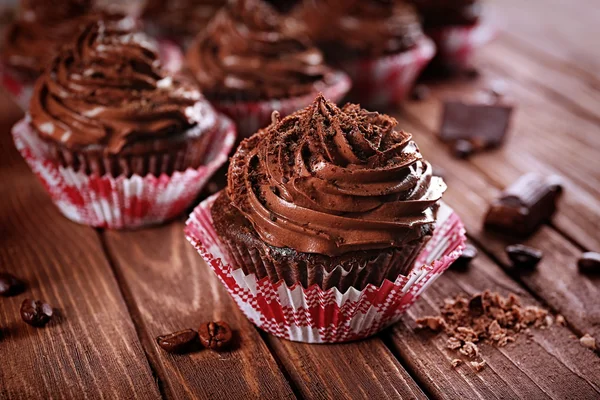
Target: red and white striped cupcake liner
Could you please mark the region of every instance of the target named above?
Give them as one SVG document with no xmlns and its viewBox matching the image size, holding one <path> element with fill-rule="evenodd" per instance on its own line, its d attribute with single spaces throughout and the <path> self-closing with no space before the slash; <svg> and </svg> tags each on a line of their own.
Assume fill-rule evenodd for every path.
<svg viewBox="0 0 600 400">
<path fill-rule="evenodd" d="M 465 246 L 465 232 L 462 222 L 450 207 L 442 203 L 438 215 L 438 225 L 432 238 L 418 256 L 413 270 L 406 276 L 400 275 L 394 282 L 387 280 L 378 287 L 371 284 L 361 291 L 351 288 L 344 293 L 335 288 L 324 291 L 317 285 L 305 288 L 299 284 L 289 287 L 283 281 L 273 284 L 267 277 L 259 280 L 253 274 L 245 275 L 241 269 L 232 267 L 231 259 L 221 243 L 213 225 L 210 209 L 217 195 L 202 202 L 192 213 L 186 224 L 185 232 L 188 239 L 214 271 L 248 319 L 264 331 L 289 340 L 311 343 L 326 343 L 345 342 L 369 337 L 398 321 L 407 308 L 415 302 L 423 291 L 459 257 Z"/>
<path fill-rule="evenodd" d="M 27 117 L 14 126 L 12 133 L 17 148 L 30 167 L 43 184 L 55 204 L 64 215 L 75 222 L 91 226 L 117 229 L 134 228 L 161 223 L 179 215 L 191 205 L 210 178 L 226 161 L 236 139 L 236 133 L 234 123 L 224 116 L 220 116 L 220 131 L 217 135 L 218 139 L 212 141 L 206 155 L 206 163 L 198 168 L 175 172 L 171 175 L 162 174 L 158 177 L 150 174 L 146 176 L 135 175 L 114 177 L 109 174 L 102 176 L 96 174 L 88 175 L 82 171 L 77 172 L 72 168 L 59 165 L 47 158 L 48 146 L 30 127 Z"/>
<path fill-rule="evenodd" d="M 359 103 L 367 109 L 378 110 L 389 108 L 400 104 L 407 96 L 421 72 L 434 56 L 436 48 L 432 40 L 424 36 L 413 49 L 407 51 L 374 59 L 364 59 L 344 62 L 340 67 L 349 75 L 352 81 L 352 88 L 348 96 L 351 101 Z"/>
</svg>

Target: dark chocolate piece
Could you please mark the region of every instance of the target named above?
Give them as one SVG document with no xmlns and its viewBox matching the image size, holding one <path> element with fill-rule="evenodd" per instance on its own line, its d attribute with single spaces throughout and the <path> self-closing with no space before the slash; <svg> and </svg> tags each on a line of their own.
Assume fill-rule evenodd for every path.
<svg viewBox="0 0 600 400">
<path fill-rule="evenodd" d="M 8 297 L 13 296 L 19 294 L 23 292 L 25 288 L 25 283 L 11 274 L 7 273 L 0 273 L 0 296 Z"/>
<path fill-rule="evenodd" d="M 500 104 L 468 104 L 458 101 L 448 101 L 444 103 L 444 108 L 440 132 L 440 137 L 443 141 L 451 143 L 463 139 L 471 142 L 476 149 L 480 147 L 487 148 L 491 148 L 499 146 L 503 141 L 507 132 L 512 111 L 512 106 Z"/>
<path fill-rule="evenodd" d="M 411 99 L 415 101 L 421 101 L 425 100 L 429 97 L 430 93 L 429 88 L 426 86 L 422 84 L 417 84 L 413 89 L 411 93 Z"/>
<path fill-rule="evenodd" d="M 562 191 L 559 178 L 555 176 L 545 178 L 533 173 L 529 173 L 521 177 L 504 191 L 498 199 L 490 207 L 485 218 L 485 227 L 505 232 L 514 235 L 526 236 L 532 233 L 545 221 L 549 220 L 556 210 L 557 201 Z"/>
<path fill-rule="evenodd" d="M 458 269 L 465 269 L 469 266 L 471 261 L 477 256 L 478 252 L 477 248 L 471 244 L 467 244 L 463 252 L 459 257 L 452 265 L 453 268 Z"/>
<path fill-rule="evenodd" d="M 170 353 L 179 353 L 179 354 L 188 352 L 192 350 L 198 339 L 198 333 L 192 329 L 183 330 L 165 335 L 158 336 L 156 340 L 159 346 L 164 350 Z"/>
<path fill-rule="evenodd" d="M 581 272 L 587 273 L 591 273 L 600 274 L 600 253 L 594 252 L 587 252 L 582 254 L 581 258 L 578 261 L 578 267 Z"/>
<path fill-rule="evenodd" d="M 49 322 L 53 315 L 53 311 L 52 307 L 48 304 L 42 301 L 37 301 L 29 299 L 25 299 L 21 306 L 20 312 L 22 320 L 28 324 L 37 327 L 41 327 L 45 325 Z"/>
<path fill-rule="evenodd" d="M 520 244 L 512 245 L 506 247 L 506 252 L 514 267 L 530 269 L 534 269 L 541 260 L 543 256 L 543 251 L 527 246 Z"/>
<path fill-rule="evenodd" d="M 198 331 L 201 343 L 207 348 L 218 351 L 223 350 L 229 346 L 232 340 L 233 335 L 231 329 L 227 323 L 222 321 L 213 322 L 203 323 L 200 327 Z"/>
</svg>

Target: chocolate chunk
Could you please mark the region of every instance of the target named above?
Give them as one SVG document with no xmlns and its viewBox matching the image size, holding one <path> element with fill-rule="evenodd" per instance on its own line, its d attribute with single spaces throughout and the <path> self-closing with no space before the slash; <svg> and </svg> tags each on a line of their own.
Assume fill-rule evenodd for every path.
<svg viewBox="0 0 600 400">
<path fill-rule="evenodd" d="M 170 353 L 185 353 L 192 350 L 197 342 L 198 337 L 198 333 L 192 329 L 183 330 L 165 335 L 158 336 L 156 340 L 159 346 L 164 350 Z"/>
<path fill-rule="evenodd" d="M 430 93 L 430 91 L 428 87 L 424 85 L 420 84 L 417 84 L 413 89 L 411 93 L 411 99 L 415 101 L 421 101 L 425 100 L 429 97 Z"/>
<path fill-rule="evenodd" d="M 503 141 L 506 135 L 509 125 L 510 117 L 512 113 L 512 107 L 507 105 L 497 104 L 490 105 L 484 104 L 468 104 L 457 101 L 449 101 L 444 103 L 444 107 L 440 133 L 440 138 L 445 142 L 452 143 L 462 139 L 471 142 L 475 149 L 484 148 L 491 148 L 499 146 Z"/>
<path fill-rule="evenodd" d="M 21 307 L 20 312 L 22 320 L 28 324 L 37 327 L 41 327 L 45 325 L 49 322 L 53 315 L 53 311 L 52 307 L 48 304 L 42 301 L 38 301 L 27 299 L 23 301 Z"/>
<path fill-rule="evenodd" d="M 542 258 L 543 254 L 540 250 L 527 246 L 520 244 L 515 245 L 511 245 L 506 247 L 506 252 L 509 258 L 512 262 L 514 267 L 519 267 L 524 268 L 531 269 L 535 268 Z"/>
<path fill-rule="evenodd" d="M 478 255 L 478 251 L 476 247 L 470 244 L 467 244 L 463 252 L 459 257 L 452 265 L 453 268 L 458 269 L 465 269 L 469 266 L 471 261 Z"/>
<path fill-rule="evenodd" d="M 482 295 L 481 293 L 478 294 L 473 296 L 468 303 L 469 311 L 473 316 L 478 316 L 483 314 L 484 313 L 484 309 Z"/>
<path fill-rule="evenodd" d="M 470 141 L 461 139 L 456 141 L 453 146 L 453 152 L 454 156 L 460 159 L 465 159 L 469 157 L 473 154 L 474 150 L 474 146 Z"/>
<path fill-rule="evenodd" d="M 222 321 L 215 322 L 208 322 L 201 325 L 198 331 L 201 343 L 206 347 L 216 351 L 226 349 L 230 344 L 233 336 L 232 331 L 228 324 Z"/>
<path fill-rule="evenodd" d="M 556 210 L 558 200 L 562 191 L 559 178 L 555 176 L 545 178 L 535 173 L 530 173 L 522 176 L 502 193 L 499 199 L 493 202 L 488 211 L 485 218 L 485 227 L 514 235 L 526 236 L 532 233 L 545 221 L 549 220 Z"/>
<path fill-rule="evenodd" d="M 578 261 L 578 267 L 581 272 L 588 273 L 600 273 L 600 253 L 594 252 L 587 252 L 582 254 L 581 258 Z"/>
<path fill-rule="evenodd" d="M 7 297 L 16 295 L 22 293 L 25 289 L 25 283 L 11 274 L 7 273 L 0 273 L 0 296 Z"/>
</svg>

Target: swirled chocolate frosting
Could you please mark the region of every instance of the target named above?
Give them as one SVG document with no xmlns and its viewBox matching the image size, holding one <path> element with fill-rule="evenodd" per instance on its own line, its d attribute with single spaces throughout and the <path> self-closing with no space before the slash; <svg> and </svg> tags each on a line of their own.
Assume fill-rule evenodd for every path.
<svg viewBox="0 0 600 400">
<path fill-rule="evenodd" d="M 397 53 L 412 48 L 422 36 L 419 18 L 413 6 L 402 0 L 315 0 L 306 4 L 300 11 L 301 18 L 306 22 L 315 41 L 326 50 L 326 54 L 336 59 L 350 58 L 358 56 L 378 56 Z"/>
<path fill-rule="evenodd" d="M 438 204 L 446 187 L 441 178 L 432 176 L 432 167 L 422 157 L 410 134 L 395 129 L 397 122 L 391 117 L 362 109 L 358 105 L 348 104 L 341 109 L 319 96 L 312 105 L 273 124 L 243 142 L 232 159 L 229 171 L 227 192 L 232 203 L 251 223 L 262 240 L 275 247 L 288 247 L 300 252 L 321 254 L 334 256 L 352 251 L 398 247 L 431 234 L 434 228 Z"/>
<path fill-rule="evenodd" d="M 75 38 L 80 31 L 91 21 L 98 19 L 118 21 L 124 26 L 132 27 L 136 22 L 119 14 L 111 14 L 93 10 L 91 1 L 81 0 L 74 0 L 55 2 L 34 0 L 22 2 L 22 8 L 19 18 L 8 27 L 6 32 L 2 54 L 3 61 L 26 77 L 35 78 L 47 67 L 62 45 L 66 44 Z"/>
<path fill-rule="evenodd" d="M 480 0 L 411 0 L 423 18 L 423 24 L 426 29 L 450 25 L 468 25 L 476 23 L 481 15 L 482 9 Z"/>
<path fill-rule="evenodd" d="M 102 146 L 109 153 L 117 153 L 127 145 L 139 141 L 169 138 L 184 134 L 200 135 L 203 131 L 213 128 L 216 122 L 214 111 L 202 97 L 196 85 L 167 75 L 162 68 L 155 43 L 142 33 L 120 29 L 118 24 L 96 21 L 86 27 L 71 47 L 65 48 L 38 80 L 34 88 L 29 111 L 33 128 L 44 138 L 57 142 L 71 149 L 77 149 L 92 145 Z"/>
<path fill-rule="evenodd" d="M 324 63 L 322 53 L 308 42 L 303 35 L 299 34 L 291 20 L 279 15 L 269 4 L 256 0 L 240 0 L 231 2 L 215 16 L 205 31 L 198 36 L 188 51 L 187 58 L 188 67 L 199 83 L 203 91 L 208 98 L 228 100 L 247 100 L 280 98 L 317 92 L 323 88 L 324 80 L 331 71 Z"/>
<path fill-rule="evenodd" d="M 218 10 L 226 4 L 226 0 L 151 0 L 146 3 L 143 14 L 144 18 L 150 20 L 167 33 L 186 36 L 194 35 L 203 30 L 211 18 L 215 15 Z"/>
</svg>

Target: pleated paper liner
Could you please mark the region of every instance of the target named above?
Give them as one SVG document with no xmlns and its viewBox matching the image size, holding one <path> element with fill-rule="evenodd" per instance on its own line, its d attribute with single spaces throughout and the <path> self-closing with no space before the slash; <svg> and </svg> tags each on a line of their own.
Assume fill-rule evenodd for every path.
<svg viewBox="0 0 600 400">
<path fill-rule="evenodd" d="M 179 215 L 191 205 L 211 176 L 226 160 L 236 138 L 235 126 L 227 117 L 220 116 L 219 132 L 215 133 L 215 139 L 209 142 L 209 148 L 205 153 L 205 163 L 199 167 L 157 176 L 152 174 L 127 176 L 123 175 L 115 177 L 109 174 L 90 174 L 60 165 L 48 157 L 49 147 L 30 127 L 26 119 L 19 122 L 13 127 L 12 135 L 17 148 L 30 167 L 43 184 L 55 204 L 64 215 L 75 222 L 91 226 L 115 229 L 134 228 L 161 223 Z"/>
<path fill-rule="evenodd" d="M 234 266 L 231 256 L 221 242 L 214 228 L 210 209 L 217 196 L 212 196 L 201 203 L 193 212 L 187 222 L 185 232 L 187 238 L 211 267 L 244 313 L 256 326 L 272 334 L 290 340 L 311 343 L 328 343 L 343 342 L 361 339 L 371 336 L 397 321 L 409 306 L 413 304 L 423 291 L 458 258 L 464 248 L 466 238 L 463 224 L 451 208 L 442 203 L 438 216 L 438 226 L 431 239 L 418 255 L 414 268 L 406 275 L 399 275 L 394 281 L 386 280 L 379 286 L 369 284 L 362 291 L 351 287 L 343 293 L 335 287 L 325 291 L 316 284 L 306 288 L 299 284 L 289 286 L 283 281 L 273 284 L 269 278 L 257 279 L 254 274 L 245 274 L 242 269 Z"/>
<path fill-rule="evenodd" d="M 6 65 L 0 64 L 0 83 L 10 95 L 13 100 L 23 111 L 27 111 L 32 96 L 35 79 L 26 79 Z M 160 40 L 158 43 L 159 52 L 164 68 L 172 74 L 180 71 L 183 64 L 183 54 L 176 44 L 167 40 Z"/>
<path fill-rule="evenodd" d="M 357 103 L 370 110 L 384 110 L 402 103 L 409 93 L 420 73 L 434 56 L 436 49 L 433 41 L 424 36 L 414 48 L 407 51 L 374 59 L 348 60 L 339 65 L 350 77 L 352 81 L 352 88 L 348 96 L 350 101 Z"/>
<path fill-rule="evenodd" d="M 229 116 L 235 122 L 238 129 L 239 140 L 249 137 L 255 133 L 261 128 L 265 127 L 271 123 L 271 116 L 274 111 L 278 111 L 281 117 L 284 117 L 311 104 L 319 93 L 312 92 L 306 95 L 280 99 L 276 99 L 257 101 L 234 101 L 230 102 L 218 101 L 211 101 L 211 104 L 219 111 Z M 322 93 L 327 99 L 336 103 L 340 101 L 346 94 L 351 86 L 351 82 L 347 75 L 341 72 L 337 72 L 331 80 L 331 84 L 323 88 Z"/>
<path fill-rule="evenodd" d="M 426 34 L 433 39 L 437 47 L 437 53 L 433 62 L 433 67 L 438 66 L 443 66 L 453 68 L 460 68 L 468 65 L 476 50 L 494 39 L 497 33 L 493 25 L 484 21 L 473 25 L 461 26 L 451 26 L 427 30 Z"/>
</svg>

